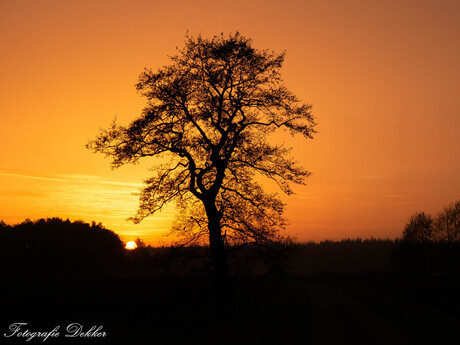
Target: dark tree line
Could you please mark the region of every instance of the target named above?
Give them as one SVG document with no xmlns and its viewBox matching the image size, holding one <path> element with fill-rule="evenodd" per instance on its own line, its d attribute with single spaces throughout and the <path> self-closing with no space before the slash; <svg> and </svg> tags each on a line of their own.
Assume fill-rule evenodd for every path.
<svg viewBox="0 0 460 345">
<path fill-rule="evenodd" d="M 33 221 L 27 220 L 17 225 L 10 225 L 0 222 L 0 265 L 5 277 L 12 276 L 41 276 L 45 277 L 99 274 L 111 273 L 118 269 L 124 254 L 123 244 L 118 235 L 104 227 L 101 223 L 97 224 L 94 222 L 90 224 L 80 221 L 63 220 L 59 218 L 50 218 Z"/>
<path fill-rule="evenodd" d="M 395 271 L 402 273 L 406 273 L 427 275 L 436 274 L 460 274 L 460 200 L 457 200 L 446 207 L 434 217 L 426 212 L 417 212 L 410 217 L 404 229 L 402 238 L 395 250 L 394 260 L 395 264 Z"/>
<path fill-rule="evenodd" d="M 426 212 L 417 212 L 411 216 L 405 227 L 403 234 L 403 240 L 412 243 L 443 242 L 455 242 L 460 241 L 460 199 L 443 208 L 443 210 L 434 217 Z"/>
</svg>

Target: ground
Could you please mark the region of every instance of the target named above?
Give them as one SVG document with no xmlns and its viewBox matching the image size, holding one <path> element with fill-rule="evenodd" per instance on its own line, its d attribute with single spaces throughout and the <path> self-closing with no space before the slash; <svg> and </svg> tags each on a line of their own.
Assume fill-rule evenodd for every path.
<svg viewBox="0 0 460 345">
<path fill-rule="evenodd" d="M 60 324 L 62 331 L 69 323 L 78 322 L 86 328 L 102 325 L 107 336 L 103 338 L 64 338 L 48 339 L 45 343 L 66 344 L 210 344 L 252 344 L 442 344 L 452 337 L 458 337 L 448 343 L 458 343 L 460 322 L 457 312 L 460 300 L 458 292 L 459 281 L 451 277 L 399 277 L 388 275 L 322 275 L 277 278 L 269 277 L 247 277 L 232 280 L 234 297 L 224 308 L 216 307 L 211 280 L 204 277 L 160 278 L 139 278 L 131 277 L 76 279 L 9 280 L 4 278 L 0 290 L 3 296 L 1 331 L 3 344 L 13 343 L 12 338 L 5 338 L 9 325 L 14 322 L 27 322 L 31 330 L 48 331 Z M 14 337 L 14 343 L 39 343 L 39 338 L 28 342 L 23 338 Z"/>
</svg>

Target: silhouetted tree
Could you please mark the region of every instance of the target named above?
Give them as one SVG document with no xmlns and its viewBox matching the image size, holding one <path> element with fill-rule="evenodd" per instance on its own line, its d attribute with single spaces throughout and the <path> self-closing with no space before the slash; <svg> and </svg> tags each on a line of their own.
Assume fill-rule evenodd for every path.
<svg viewBox="0 0 460 345">
<path fill-rule="evenodd" d="M 309 173 L 298 165 L 289 155 L 290 149 L 281 144 L 270 144 L 267 139 L 277 128 L 285 129 L 292 135 L 299 133 L 306 138 L 312 138 L 315 124 L 310 105 L 301 103 L 297 97 L 284 86 L 280 74 L 285 55 L 253 48 L 251 40 L 237 33 L 229 36 L 216 36 L 209 38 L 187 36 L 184 48 L 171 58 L 171 64 L 156 71 L 145 70 L 140 76 L 137 88 L 143 96 L 147 97 L 148 103 L 141 116 L 127 126 L 121 126 L 114 122 L 111 128 L 102 131 L 96 139 L 88 144 L 88 148 L 112 158 L 112 167 L 136 162 L 145 157 L 162 157 L 167 152 L 169 160 L 155 166 L 156 175 L 145 180 L 145 185 L 140 194 L 140 208 L 133 220 L 137 222 L 163 208 L 165 204 L 175 201 L 180 210 L 181 220 L 176 223 L 175 230 L 186 234 L 191 244 L 205 236 L 210 246 L 216 278 L 224 280 L 227 275 L 226 246 L 231 244 L 258 243 L 269 243 L 277 238 L 285 223 L 283 215 L 284 205 L 275 194 L 267 194 L 261 186 L 259 175 L 276 181 L 283 192 L 292 194 L 290 183 L 303 183 Z"/>
<path fill-rule="evenodd" d="M 429 242 L 433 240 L 432 236 L 433 230 L 433 218 L 428 214 L 424 212 L 417 212 L 411 216 L 403 232 L 403 240 L 412 243 L 422 243 Z"/>
<path fill-rule="evenodd" d="M 403 240 L 399 242 L 395 248 L 394 257 L 394 269 L 400 273 L 419 274 L 459 274 L 460 270 L 459 240 L 460 220 L 460 199 L 446 207 L 433 219 L 430 215 L 423 212 L 417 212 L 411 217 L 405 227 L 403 234 Z"/>
<path fill-rule="evenodd" d="M 439 214 L 437 216 L 434 223 L 435 225 L 435 234 L 438 240 L 443 241 L 454 242 L 460 240 L 460 200 L 455 201 L 448 206 Z"/>
<path fill-rule="evenodd" d="M 145 248 L 146 246 L 145 242 L 141 239 L 138 236 L 135 241 L 137 248 Z"/>
</svg>

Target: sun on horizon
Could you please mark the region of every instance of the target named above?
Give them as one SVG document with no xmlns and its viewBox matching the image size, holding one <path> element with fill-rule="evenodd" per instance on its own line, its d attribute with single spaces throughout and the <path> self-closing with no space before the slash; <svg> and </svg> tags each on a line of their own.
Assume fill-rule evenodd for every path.
<svg viewBox="0 0 460 345">
<path fill-rule="evenodd" d="M 128 241 L 125 247 L 128 250 L 133 250 L 137 248 L 137 244 L 133 241 L 129 241 L 129 243 Z"/>
</svg>

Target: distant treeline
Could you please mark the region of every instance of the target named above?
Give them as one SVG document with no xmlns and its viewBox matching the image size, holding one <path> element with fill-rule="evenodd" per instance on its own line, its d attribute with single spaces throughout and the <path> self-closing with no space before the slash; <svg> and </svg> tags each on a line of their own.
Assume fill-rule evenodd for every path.
<svg viewBox="0 0 460 345">
<path fill-rule="evenodd" d="M 90 224 L 80 221 L 71 221 L 58 218 L 49 218 L 34 221 L 28 220 L 16 225 L 10 225 L 0 222 L 0 267 L 4 277 L 52 276 L 69 276 L 110 274 L 119 267 L 124 255 L 123 243 L 115 233 L 94 222 Z"/>
<path fill-rule="evenodd" d="M 305 243 L 297 245 L 297 255 L 291 262 L 289 267 L 290 273 L 296 275 L 333 273 L 344 274 L 377 273 L 405 275 L 460 275 L 460 242 L 411 242 L 404 239 L 373 239 L 367 240 L 353 239 L 338 241 L 325 241 L 318 243 Z"/>
<path fill-rule="evenodd" d="M 412 243 L 454 242 L 460 241 L 460 200 L 457 200 L 446 207 L 434 217 L 428 213 L 423 211 L 414 213 L 409 219 L 404 229 L 403 236 L 404 241 Z"/>
<path fill-rule="evenodd" d="M 295 275 L 314 274 L 337 273 L 343 274 L 350 273 L 354 274 L 363 273 L 390 273 L 392 269 L 392 262 L 394 247 L 400 242 L 389 239 L 367 239 L 363 240 L 359 238 L 357 239 L 346 239 L 339 241 L 323 241 L 319 243 L 311 242 L 295 244 L 295 254 L 288 269 L 290 273 Z"/>
<path fill-rule="evenodd" d="M 294 243 L 261 254 L 256 251 L 238 251 L 232 252 L 229 258 L 230 270 L 233 275 L 303 276 L 329 274 L 386 274 L 409 275 L 460 275 L 460 243 L 439 242 L 435 243 L 413 243 L 399 239 L 367 239 L 363 240 L 358 238 L 338 241 L 330 241 L 299 243 Z M 147 272 L 149 269 L 152 274 L 166 275 L 197 275 L 208 274 L 211 269 L 211 263 L 209 259 L 209 248 L 200 246 L 186 247 L 176 247 L 172 246 L 158 247 L 145 246 L 128 253 L 133 267 L 139 272 Z"/>
<path fill-rule="evenodd" d="M 64 220 L 57 218 L 49 218 L 35 221 L 28 220 L 20 224 L 10 226 L 0 221 L 0 267 L 4 277 L 53 276 L 61 277 L 76 276 L 114 275 L 159 276 L 209 275 L 212 269 L 209 248 L 205 246 L 173 246 L 155 247 L 147 246 L 138 238 L 138 249 L 130 251 L 125 250 L 123 243 L 115 233 L 107 229 L 101 224 Z M 257 247 L 229 248 L 228 257 L 230 271 L 233 276 L 247 275 L 298 276 L 328 274 L 368 274 L 445 275 L 460 274 L 460 241 L 439 241 L 423 242 L 411 241 L 404 238 L 395 240 L 387 239 L 349 239 L 338 241 L 309 242 L 305 243 L 289 242 L 274 243 L 269 247 Z"/>
</svg>

